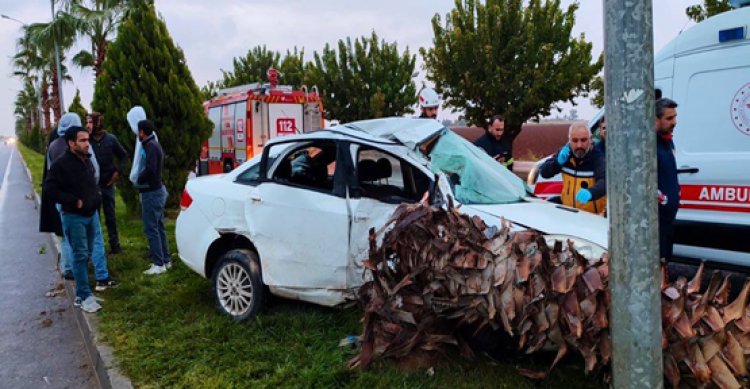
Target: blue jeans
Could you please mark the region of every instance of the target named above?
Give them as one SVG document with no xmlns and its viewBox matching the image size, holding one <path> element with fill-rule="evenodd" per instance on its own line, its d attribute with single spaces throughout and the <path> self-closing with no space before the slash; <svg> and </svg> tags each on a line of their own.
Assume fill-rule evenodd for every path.
<svg viewBox="0 0 750 389">
<path fill-rule="evenodd" d="M 87 217 L 69 213 L 62 213 L 61 218 L 64 232 L 72 250 L 73 259 L 72 267 L 76 285 L 76 296 L 81 299 L 84 300 L 92 294 L 88 281 L 88 260 L 92 253 L 92 249 L 94 244 L 95 229 L 94 216 Z"/>
<path fill-rule="evenodd" d="M 94 266 L 95 274 L 96 281 L 104 281 L 109 279 L 107 259 L 105 252 L 101 223 L 98 210 L 93 216 L 94 222 L 94 238 L 91 258 Z"/>
<path fill-rule="evenodd" d="M 63 227 L 63 234 L 61 240 L 60 267 L 63 273 L 63 274 L 70 273 L 72 274 L 73 268 L 73 258 L 72 249 L 67 239 L 65 230 Z M 60 204 L 56 204 L 56 208 L 62 220 L 62 213 Z"/>
<path fill-rule="evenodd" d="M 101 281 L 109 280 L 108 266 L 105 252 L 102 232 L 100 218 L 97 210 L 93 217 L 95 226 L 94 238 L 91 258 L 94 265 L 96 280 Z M 63 274 L 73 271 L 73 252 L 64 229 L 63 231 L 61 261 L 61 265 Z M 60 211 L 60 205 L 57 204 L 58 211 Z"/>
<path fill-rule="evenodd" d="M 149 252 L 152 263 L 157 266 L 163 266 L 169 263 L 169 250 L 164 223 L 164 209 L 167 197 L 167 193 L 166 189 L 163 185 L 160 189 L 154 191 L 141 193 L 140 195 L 142 208 L 142 218 L 144 226 L 144 233 L 147 238 L 149 246 Z"/>
</svg>

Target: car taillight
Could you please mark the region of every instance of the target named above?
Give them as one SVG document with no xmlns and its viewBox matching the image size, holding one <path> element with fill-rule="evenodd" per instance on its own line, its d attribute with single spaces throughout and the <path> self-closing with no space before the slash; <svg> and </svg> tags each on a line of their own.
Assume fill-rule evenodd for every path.
<svg viewBox="0 0 750 389">
<path fill-rule="evenodd" d="M 192 204 L 193 200 L 186 189 L 184 189 L 181 197 L 180 204 L 181 210 L 185 210 Z"/>
</svg>

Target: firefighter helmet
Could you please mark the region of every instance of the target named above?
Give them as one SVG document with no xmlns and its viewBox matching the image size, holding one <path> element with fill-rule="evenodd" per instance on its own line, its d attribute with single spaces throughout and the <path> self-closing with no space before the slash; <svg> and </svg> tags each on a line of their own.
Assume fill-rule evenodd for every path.
<svg viewBox="0 0 750 389">
<path fill-rule="evenodd" d="M 424 88 L 419 95 L 419 104 L 421 108 L 437 108 L 440 104 L 440 100 L 435 90 L 431 88 Z"/>
</svg>

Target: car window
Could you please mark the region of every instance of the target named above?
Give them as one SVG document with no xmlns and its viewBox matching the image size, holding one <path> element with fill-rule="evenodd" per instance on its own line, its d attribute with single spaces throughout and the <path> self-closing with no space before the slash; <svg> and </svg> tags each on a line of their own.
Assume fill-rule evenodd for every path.
<svg viewBox="0 0 750 389">
<path fill-rule="evenodd" d="M 240 183 L 249 184 L 257 183 L 260 178 L 260 164 L 259 162 L 250 166 L 244 171 L 237 176 L 236 181 Z"/>
<path fill-rule="evenodd" d="M 270 146 L 269 155 L 269 177 L 271 181 L 328 192 L 333 190 L 336 165 L 336 143 L 332 141 L 321 141 L 311 142 L 307 141 L 296 144 L 283 144 Z M 274 148 L 284 147 L 284 152 L 278 154 Z M 270 161 L 271 156 L 277 156 L 278 161 Z"/>
<path fill-rule="evenodd" d="M 442 133 L 433 146 L 428 155 L 431 163 L 431 169 L 435 172 L 442 172 L 447 176 L 456 199 L 460 202 L 466 204 L 503 204 L 519 202 L 531 192 L 523 181 L 507 169 L 499 168 L 497 162 L 483 151 L 450 130 Z"/>
<path fill-rule="evenodd" d="M 356 158 L 356 181 L 355 196 L 370 198 L 389 203 L 399 203 L 403 202 L 412 203 L 418 202 L 427 191 L 431 182 L 428 176 L 412 165 L 386 152 L 367 146 L 352 145 L 356 150 L 354 154 Z"/>
</svg>

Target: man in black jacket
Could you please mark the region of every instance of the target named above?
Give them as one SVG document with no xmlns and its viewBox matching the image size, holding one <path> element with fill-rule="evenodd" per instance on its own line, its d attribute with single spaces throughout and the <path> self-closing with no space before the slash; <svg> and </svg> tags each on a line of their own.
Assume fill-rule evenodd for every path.
<svg viewBox="0 0 750 389">
<path fill-rule="evenodd" d="M 86 128 L 90 134 L 90 143 L 100 167 L 100 178 L 98 184 L 101 190 L 104 215 L 109 239 L 110 251 L 114 255 L 122 252 L 118 234 L 115 210 L 115 184 L 119 179 L 121 172 L 125 172 L 125 163 L 127 159 L 127 153 L 115 136 L 106 132 L 103 128 L 103 116 L 97 112 L 90 112 L 86 118 Z"/>
<path fill-rule="evenodd" d="M 144 225 L 144 231 L 149 244 L 149 252 L 153 265 L 143 274 L 151 275 L 164 273 L 170 266 L 168 246 L 164 224 L 164 209 L 167 197 L 167 192 L 162 182 L 163 160 L 163 152 L 159 143 L 154 135 L 155 127 L 151 120 L 143 120 L 138 123 L 138 135 L 142 144 L 141 163 L 141 170 L 138 176 L 136 186 L 139 190 L 142 207 L 142 217 Z"/>
<path fill-rule="evenodd" d="M 53 162 L 43 186 L 44 190 L 53 201 L 61 205 L 61 216 L 63 228 L 71 246 L 73 254 L 73 272 L 76 284 L 76 296 L 75 305 L 80 307 L 87 312 L 95 312 L 102 308 L 93 297 L 88 281 L 87 263 L 92 254 L 93 242 L 95 232 L 94 217 L 101 204 L 101 195 L 94 176 L 94 168 L 89 158 L 89 136 L 87 131 L 78 125 L 68 129 L 65 133 L 65 139 L 68 145 L 68 151 Z"/>
<path fill-rule="evenodd" d="M 478 147 L 483 149 L 486 153 L 492 157 L 505 167 L 512 171 L 513 167 L 513 160 L 511 152 L 511 148 L 508 141 L 503 137 L 504 133 L 504 121 L 503 117 L 499 115 L 495 115 L 490 119 L 490 123 L 484 135 L 476 140 L 474 144 Z"/>
</svg>

